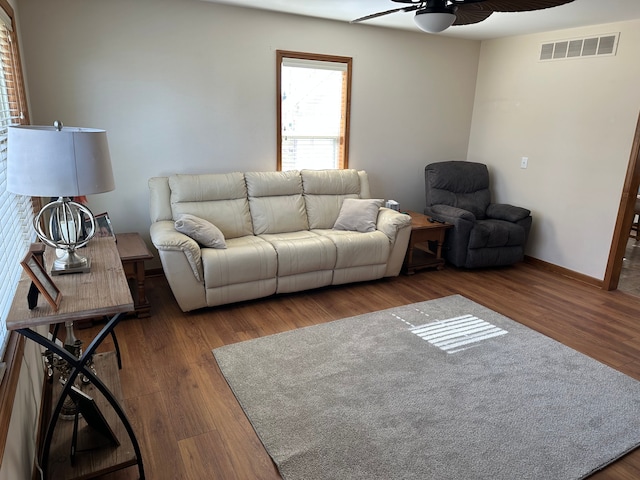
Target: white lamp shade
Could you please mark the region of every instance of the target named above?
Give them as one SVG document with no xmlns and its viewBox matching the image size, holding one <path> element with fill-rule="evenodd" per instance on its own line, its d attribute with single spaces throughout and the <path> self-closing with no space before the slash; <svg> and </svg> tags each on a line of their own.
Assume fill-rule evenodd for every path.
<svg viewBox="0 0 640 480">
<path fill-rule="evenodd" d="M 455 13 L 443 12 L 436 12 L 424 10 L 416 13 L 414 20 L 418 27 L 422 30 L 429 33 L 438 33 L 443 31 L 450 27 L 456 19 Z"/>
<path fill-rule="evenodd" d="M 7 190 L 13 193 L 31 196 L 54 197 L 72 197 L 106 192 L 114 190 L 115 186 L 107 140 L 106 131 L 97 129 L 73 127 L 64 127 L 60 130 L 52 126 L 12 126 L 8 128 Z"/>
</svg>

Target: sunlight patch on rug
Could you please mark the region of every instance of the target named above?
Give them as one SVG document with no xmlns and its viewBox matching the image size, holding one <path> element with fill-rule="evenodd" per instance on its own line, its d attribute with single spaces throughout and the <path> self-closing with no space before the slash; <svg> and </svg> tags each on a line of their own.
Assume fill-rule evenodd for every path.
<svg viewBox="0 0 640 480">
<path fill-rule="evenodd" d="M 478 342 L 507 334 L 508 332 L 490 323 L 470 314 L 462 315 L 417 326 L 412 325 L 409 321 L 395 314 L 391 315 L 410 326 L 410 331 L 431 344 L 450 354 L 456 353 L 477 346 Z M 428 317 L 429 315 L 424 312 L 419 312 Z"/>
</svg>

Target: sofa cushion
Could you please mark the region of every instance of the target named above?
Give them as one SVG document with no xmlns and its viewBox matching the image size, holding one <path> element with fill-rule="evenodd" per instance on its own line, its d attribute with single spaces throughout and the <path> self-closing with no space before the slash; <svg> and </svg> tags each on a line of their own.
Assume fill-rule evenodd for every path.
<svg viewBox="0 0 640 480">
<path fill-rule="evenodd" d="M 288 171 L 284 172 L 251 172 L 245 173 L 249 202 L 254 234 L 258 235 L 262 234 L 283 233 L 308 230 L 308 224 L 305 205 L 302 195 L 302 183 L 299 171 Z"/>
<path fill-rule="evenodd" d="M 309 228 L 314 229 L 329 229 L 333 228 L 343 202 L 345 198 L 361 198 L 361 191 L 360 176 L 356 170 L 349 169 L 347 170 L 302 170 L 301 174 Z"/>
<path fill-rule="evenodd" d="M 379 231 L 364 233 L 349 231 L 318 229 L 313 232 L 327 237 L 335 244 L 337 255 L 335 269 L 340 269 L 372 265 L 386 264 L 390 253 L 391 245 L 387 236 L 383 232 Z"/>
<path fill-rule="evenodd" d="M 310 272 L 316 272 L 333 269 L 336 263 L 336 257 L 337 253 L 335 244 L 328 238 L 308 231 L 302 231 L 279 234 L 263 235 L 259 236 L 270 243 L 276 249 L 278 260 L 278 277 Z"/>
<path fill-rule="evenodd" d="M 227 174 L 177 175 L 169 176 L 169 184 L 171 191 L 171 208 L 174 221 L 182 214 L 191 214 L 206 220 L 215 225 L 220 229 L 226 239 L 240 237 L 253 234 L 252 226 L 244 174 L 236 172 Z"/>
<path fill-rule="evenodd" d="M 227 248 L 223 234 L 216 226 L 205 220 L 190 214 L 182 214 L 175 222 L 175 229 L 179 232 L 183 233 L 196 241 L 202 246 L 214 248 Z"/>
<path fill-rule="evenodd" d="M 308 226 L 304 201 L 301 194 L 292 196 L 253 198 L 249 199 L 251 215 L 253 222 L 253 230 L 256 235 L 276 233 L 283 233 L 308 230 Z"/>
<path fill-rule="evenodd" d="M 368 232 L 372 232 L 376 230 L 376 223 L 379 210 L 383 203 L 382 199 L 359 199 L 345 198 L 341 207 L 340 211 L 333 228 L 337 230 L 342 230 L 355 231 L 364 233 Z"/>
<path fill-rule="evenodd" d="M 344 200 L 347 198 L 360 198 L 356 195 L 305 195 L 304 198 L 306 206 L 310 229 L 332 229 L 337 218 Z"/>
<path fill-rule="evenodd" d="M 277 267 L 277 255 L 272 245 L 259 237 L 251 235 L 227 240 L 227 249 L 202 248 L 202 261 L 206 288 L 211 288 L 272 278 L 276 277 Z"/>
<path fill-rule="evenodd" d="M 246 183 L 248 196 L 253 197 L 266 197 L 275 196 L 298 195 L 303 193 L 302 186 L 302 180 L 299 171 L 292 170 L 290 171 L 249 172 L 244 173 Z"/>
<path fill-rule="evenodd" d="M 309 170 L 303 169 L 300 173 L 302 178 L 304 195 L 314 194 L 329 195 L 334 195 L 353 194 L 360 195 L 361 191 L 360 184 L 360 179 L 357 171 L 353 169 Z"/>
</svg>

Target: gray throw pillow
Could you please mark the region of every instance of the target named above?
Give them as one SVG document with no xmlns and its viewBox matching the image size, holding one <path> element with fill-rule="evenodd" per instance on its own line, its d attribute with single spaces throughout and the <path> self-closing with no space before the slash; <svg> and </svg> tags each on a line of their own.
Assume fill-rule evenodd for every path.
<svg viewBox="0 0 640 480">
<path fill-rule="evenodd" d="M 375 231 L 379 208 L 383 205 L 383 199 L 362 199 L 344 198 L 338 217 L 333 228 L 339 230 L 357 231 L 362 233 Z"/>
<path fill-rule="evenodd" d="M 208 221 L 190 214 L 181 214 L 175 222 L 175 229 L 180 232 L 190 237 L 203 246 L 208 247 L 222 249 L 226 249 L 226 244 L 224 236 L 220 230 L 214 225 Z"/>
</svg>

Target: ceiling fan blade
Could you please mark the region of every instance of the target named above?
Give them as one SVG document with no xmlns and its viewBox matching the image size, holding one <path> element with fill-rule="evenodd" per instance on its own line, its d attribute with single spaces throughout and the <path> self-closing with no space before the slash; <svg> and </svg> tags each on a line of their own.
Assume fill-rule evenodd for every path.
<svg viewBox="0 0 640 480">
<path fill-rule="evenodd" d="M 452 25 L 454 26 L 474 24 L 482 21 L 488 18 L 493 12 L 489 10 L 484 10 L 475 3 L 465 4 L 459 5 L 456 14 L 456 19 Z"/>
<path fill-rule="evenodd" d="M 544 9 L 554 7 L 573 2 L 575 0 L 485 0 L 476 4 L 480 9 L 498 12 L 514 12 L 531 11 Z M 459 5 L 459 8 L 465 5 Z M 473 4 L 469 4 L 470 7 Z"/>
<path fill-rule="evenodd" d="M 413 11 L 419 9 L 419 5 L 416 5 L 408 7 L 403 7 L 395 9 L 384 11 L 362 17 L 351 21 L 350 23 L 356 23 L 368 20 L 389 14 L 402 11 L 403 12 L 408 12 Z"/>
</svg>

